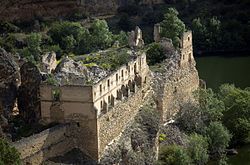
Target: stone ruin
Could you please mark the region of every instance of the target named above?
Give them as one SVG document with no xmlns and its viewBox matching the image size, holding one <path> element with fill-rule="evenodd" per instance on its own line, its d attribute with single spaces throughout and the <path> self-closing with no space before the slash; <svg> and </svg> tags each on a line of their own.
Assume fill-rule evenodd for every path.
<svg viewBox="0 0 250 165">
<path fill-rule="evenodd" d="M 56 53 L 54 52 L 49 52 L 45 54 L 42 57 L 41 71 L 47 73 L 51 73 L 54 69 L 55 71 L 56 65 L 57 67 Z"/>
<path fill-rule="evenodd" d="M 140 48 L 144 46 L 144 41 L 142 37 L 142 33 L 141 29 L 137 26 L 135 30 L 136 31 L 131 31 L 129 34 L 129 40 L 128 38 L 129 46 L 132 48 L 136 48 L 136 47 Z"/>
<path fill-rule="evenodd" d="M 178 47 L 177 52 L 178 50 L 180 55 L 179 62 L 179 66 L 182 67 L 190 64 L 191 63 L 195 63 L 195 61 L 193 55 L 192 35 L 192 31 L 185 31 L 180 37 L 179 49 Z M 171 39 L 163 37 L 161 37 L 161 28 L 160 24 L 155 24 L 154 27 L 154 41 L 161 44 L 165 49 L 166 49 L 173 46 L 170 45 L 173 45 Z"/>
</svg>

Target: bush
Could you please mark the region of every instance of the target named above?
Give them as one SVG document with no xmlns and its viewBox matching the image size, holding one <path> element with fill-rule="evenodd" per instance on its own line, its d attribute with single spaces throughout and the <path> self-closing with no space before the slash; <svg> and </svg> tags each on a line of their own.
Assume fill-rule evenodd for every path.
<svg viewBox="0 0 250 165">
<path fill-rule="evenodd" d="M 0 138 L 0 165 L 19 165 L 21 164 L 20 155 L 17 150 L 13 147 L 10 146 L 10 144 L 8 144 L 5 140 Z"/>
<path fill-rule="evenodd" d="M 160 152 L 159 159 L 159 164 L 162 165 L 189 165 L 191 164 L 191 160 L 187 153 L 181 146 L 173 145 L 171 146 L 166 146 L 162 147 Z"/>
<path fill-rule="evenodd" d="M 209 146 L 210 153 L 213 154 L 223 155 L 223 152 L 224 154 L 226 148 L 229 146 L 229 141 L 230 143 L 231 136 L 229 132 L 221 123 L 217 122 L 212 122 L 207 129 L 206 133 L 208 138 Z"/>
<path fill-rule="evenodd" d="M 208 153 L 208 144 L 207 139 L 200 135 L 196 134 L 191 134 L 189 138 L 188 149 L 187 148 L 188 154 L 189 154 L 191 158 L 193 163 L 199 165 L 203 165 L 207 163 L 208 161 L 209 156 Z"/>
<path fill-rule="evenodd" d="M 153 45 L 152 43 L 146 53 L 147 55 L 147 61 L 149 65 L 154 65 L 154 64 L 162 62 L 165 58 L 166 60 L 166 58 L 163 46 L 161 46 L 161 45 L 157 43 L 153 43 Z"/>
<path fill-rule="evenodd" d="M 195 97 L 199 104 L 197 105 L 192 104 L 194 103 L 189 103 L 183 107 L 181 111 L 177 114 L 177 121 L 180 128 L 185 131 L 189 133 L 191 132 L 195 132 L 200 134 L 204 134 L 205 132 L 205 128 L 212 122 L 219 121 L 222 119 L 225 108 L 223 102 L 217 98 L 216 94 L 211 90 L 213 89 L 198 89 L 194 94 Z"/>
<path fill-rule="evenodd" d="M 220 87 L 219 95 L 221 99 L 224 103 L 226 108 L 226 111 L 222 114 L 224 114 L 223 119 L 223 123 L 229 130 L 233 135 L 233 143 L 246 143 L 250 142 L 250 90 L 244 89 L 246 90 L 239 89 L 232 85 L 225 84 Z"/>
</svg>

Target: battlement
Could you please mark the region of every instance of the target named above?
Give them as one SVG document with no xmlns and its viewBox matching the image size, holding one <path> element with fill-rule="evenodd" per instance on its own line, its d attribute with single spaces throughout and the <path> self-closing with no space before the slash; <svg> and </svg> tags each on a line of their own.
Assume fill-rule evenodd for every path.
<svg viewBox="0 0 250 165">
<path fill-rule="evenodd" d="M 181 66 L 185 66 L 190 63 L 193 63 L 194 61 L 193 52 L 192 35 L 192 31 L 185 31 L 180 38 L 179 48 L 180 54 L 179 65 Z M 167 45 L 172 44 L 172 43 L 171 39 L 163 38 L 160 35 L 161 31 L 161 27 L 160 24 L 155 24 L 154 29 L 154 41 L 157 42 L 161 43 L 163 46 L 167 44 Z"/>
</svg>

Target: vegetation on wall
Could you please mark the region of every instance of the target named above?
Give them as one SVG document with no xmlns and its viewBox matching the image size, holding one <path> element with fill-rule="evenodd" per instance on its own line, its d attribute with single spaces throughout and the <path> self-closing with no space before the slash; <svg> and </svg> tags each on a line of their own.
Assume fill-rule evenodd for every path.
<svg viewBox="0 0 250 165">
<path fill-rule="evenodd" d="M 165 37 L 168 38 L 172 40 L 173 44 L 176 48 L 179 46 L 180 40 L 181 35 L 184 33 L 185 29 L 185 24 L 178 18 L 178 14 L 179 14 L 177 10 L 173 8 L 169 8 L 165 14 L 164 17 L 163 21 L 160 23 L 161 27 L 161 34 L 160 32 L 161 37 Z"/>
<path fill-rule="evenodd" d="M 20 155 L 16 149 L 14 147 L 10 146 L 10 144 L 5 140 L 1 138 L 0 139 L 0 165 L 19 165 L 21 164 Z"/>
<path fill-rule="evenodd" d="M 166 59 L 166 57 L 163 46 L 157 43 L 154 43 L 150 44 L 148 49 L 146 53 L 147 55 L 147 63 L 150 65 L 154 65 L 161 62 L 165 59 Z"/>
</svg>

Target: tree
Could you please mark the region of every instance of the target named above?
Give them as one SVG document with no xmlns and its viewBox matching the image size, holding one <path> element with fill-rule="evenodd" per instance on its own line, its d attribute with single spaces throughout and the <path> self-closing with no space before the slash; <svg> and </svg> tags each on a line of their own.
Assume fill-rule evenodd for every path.
<svg viewBox="0 0 250 165">
<path fill-rule="evenodd" d="M 165 58 L 166 60 L 166 57 L 163 46 L 161 46 L 161 45 L 157 43 L 153 43 L 153 45 L 152 43 L 146 53 L 147 57 L 147 61 L 149 65 L 154 65 L 154 64 L 162 62 Z"/>
<path fill-rule="evenodd" d="M 63 46 L 67 52 L 71 52 L 74 48 L 76 44 L 77 41 L 74 39 L 73 35 L 70 35 L 62 39 L 62 42 Z"/>
<path fill-rule="evenodd" d="M 219 121 L 222 119 L 225 108 L 223 102 L 217 98 L 216 94 L 211 90 L 213 89 L 198 89 L 194 94 L 195 99 L 198 101 L 198 105 L 191 102 L 184 106 L 183 107 L 181 111 L 177 114 L 177 121 L 180 128 L 185 131 L 190 133 L 195 132 L 200 134 L 204 134 L 205 132 L 205 128 L 212 122 Z"/>
<path fill-rule="evenodd" d="M 81 40 L 87 35 L 84 34 L 88 34 L 88 30 L 86 28 L 82 27 L 80 23 L 71 22 L 65 21 L 61 22 L 58 22 L 54 23 L 48 33 L 51 37 L 55 45 L 59 44 L 59 46 L 64 50 L 71 49 L 75 46 L 73 45 L 78 45 Z M 85 38 L 85 39 L 89 40 L 89 38 Z"/>
<path fill-rule="evenodd" d="M 17 150 L 13 147 L 10 146 L 10 144 L 8 144 L 5 140 L 0 138 L 0 165 L 19 165 L 21 164 L 20 155 Z"/>
<path fill-rule="evenodd" d="M 223 154 L 225 150 L 229 145 L 230 139 L 231 139 L 231 135 L 227 129 L 221 124 L 223 123 L 217 122 L 212 122 L 208 127 L 206 133 L 208 138 L 209 146 L 210 153 L 213 154 L 223 155 Z"/>
<path fill-rule="evenodd" d="M 31 33 L 27 38 L 27 48 L 31 55 L 34 57 L 35 61 L 39 61 L 40 59 L 41 49 L 40 45 L 41 46 L 42 37 L 41 34 L 37 33 Z"/>
<path fill-rule="evenodd" d="M 159 34 L 163 37 L 166 37 L 172 39 L 174 47 L 178 47 L 181 35 L 184 33 L 185 29 L 185 24 L 178 18 L 178 14 L 179 14 L 177 10 L 173 8 L 169 8 L 164 16 L 164 20 L 160 23 L 161 25 L 162 31 L 161 29 L 161 34 Z"/>
<path fill-rule="evenodd" d="M 207 163 L 209 157 L 208 152 L 208 143 L 206 138 L 201 135 L 196 134 L 192 134 L 191 136 L 190 134 L 189 141 L 187 151 L 191 158 L 193 163 L 197 165 L 203 165 Z"/>
<path fill-rule="evenodd" d="M 114 41 L 118 41 L 119 42 L 119 46 L 123 46 L 128 45 L 128 37 L 127 33 L 123 32 L 125 31 L 120 31 L 120 33 L 116 35 L 113 35 L 113 39 Z"/>
<path fill-rule="evenodd" d="M 189 157 L 187 153 L 181 146 L 173 145 L 171 146 L 165 146 L 161 149 L 159 157 L 159 164 L 162 165 L 190 165 L 191 163 L 190 157 Z"/>
<path fill-rule="evenodd" d="M 246 90 L 244 90 L 237 88 L 233 85 L 231 85 L 225 84 L 220 87 L 219 95 L 221 100 L 224 102 L 226 109 L 224 113 L 223 119 L 223 123 L 229 130 L 233 135 L 233 142 L 236 143 L 246 143 L 250 142 L 250 90 L 244 89 Z"/>
<path fill-rule="evenodd" d="M 109 28 L 106 21 L 105 20 L 101 20 L 97 19 L 91 24 L 91 26 L 89 30 L 91 35 L 91 40 L 90 42 L 94 44 L 92 45 L 94 50 L 103 49 L 104 49 L 111 46 L 112 42 L 113 42 L 112 37 L 113 37 L 112 34 L 109 30 Z"/>
</svg>

